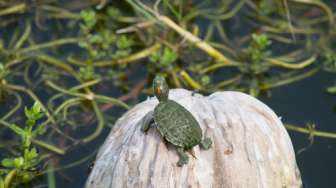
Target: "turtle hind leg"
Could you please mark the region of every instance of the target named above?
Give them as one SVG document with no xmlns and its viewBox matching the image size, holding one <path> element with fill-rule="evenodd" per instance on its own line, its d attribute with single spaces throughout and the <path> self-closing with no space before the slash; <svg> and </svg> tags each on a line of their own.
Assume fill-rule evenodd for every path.
<svg viewBox="0 0 336 188">
<path fill-rule="evenodd" d="M 147 114 L 145 116 L 142 121 L 141 130 L 143 132 L 147 132 L 154 123 L 153 114 L 154 112 L 152 111 Z"/>
<path fill-rule="evenodd" d="M 200 147 L 205 150 L 207 150 L 211 148 L 212 144 L 212 142 L 210 138 L 206 138 L 202 140 L 200 144 Z"/>
<path fill-rule="evenodd" d="M 183 148 L 179 147 L 176 149 L 178 156 L 179 154 L 179 162 L 178 160 L 177 165 L 181 167 L 182 166 L 188 163 L 189 158 L 187 154 L 186 153 Z"/>
</svg>

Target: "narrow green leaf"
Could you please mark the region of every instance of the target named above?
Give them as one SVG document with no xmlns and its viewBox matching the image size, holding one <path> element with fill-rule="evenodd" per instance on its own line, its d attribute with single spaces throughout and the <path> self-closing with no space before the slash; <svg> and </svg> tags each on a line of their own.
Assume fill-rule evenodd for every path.
<svg viewBox="0 0 336 188">
<path fill-rule="evenodd" d="M 25 131 L 21 128 L 14 124 L 12 124 L 8 127 L 17 134 L 21 136 L 24 136 L 25 135 Z"/>
<path fill-rule="evenodd" d="M 336 86 L 332 86 L 327 88 L 327 92 L 332 94 L 336 94 Z"/>
<path fill-rule="evenodd" d="M 31 160 L 37 157 L 38 155 L 36 148 L 32 148 L 28 153 L 28 157 L 27 155 L 28 159 L 30 159 Z"/>
<path fill-rule="evenodd" d="M 14 160 L 10 158 L 5 158 L 1 161 L 1 165 L 8 168 L 12 168 L 15 167 L 14 162 Z"/>
<path fill-rule="evenodd" d="M 32 113 L 31 110 L 26 107 L 24 108 L 25 116 L 29 119 L 33 118 L 32 117 Z"/>
<path fill-rule="evenodd" d="M 0 175 L 0 188 L 5 188 L 4 181 L 2 177 Z"/>
<path fill-rule="evenodd" d="M 35 102 L 32 108 L 32 112 L 35 114 L 39 114 L 41 111 L 41 107 L 40 103 L 36 102 Z"/>
</svg>

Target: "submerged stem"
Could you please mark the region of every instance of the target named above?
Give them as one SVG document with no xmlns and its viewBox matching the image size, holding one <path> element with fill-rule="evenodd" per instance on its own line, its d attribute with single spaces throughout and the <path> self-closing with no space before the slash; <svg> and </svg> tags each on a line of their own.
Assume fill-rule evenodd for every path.
<svg viewBox="0 0 336 188">
<path fill-rule="evenodd" d="M 290 130 L 302 133 L 312 135 L 310 136 L 315 136 L 327 138 L 336 138 L 336 133 L 320 131 L 315 130 L 314 128 L 309 128 L 311 127 L 305 128 L 296 126 L 288 124 L 285 124 L 285 127 L 289 130 Z"/>
</svg>

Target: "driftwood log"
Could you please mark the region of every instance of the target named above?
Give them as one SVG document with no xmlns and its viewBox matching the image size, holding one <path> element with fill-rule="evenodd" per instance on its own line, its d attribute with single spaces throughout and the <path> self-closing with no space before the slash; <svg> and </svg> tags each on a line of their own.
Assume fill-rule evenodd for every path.
<svg viewBox="0 0 336 188">
<path fill-rule="evenodd" d="M 251 96 L 238 92 L 217 92 L 207 97 L 182 89 L 175 89 L 170 91 L 169 97 L 182 105 L 194 115 L 203 130 L 203 134 L 212 139 L 214 145 L 208 150 L 200 150 L 198 145 L 193 150 L 196 158 L 190 157 L 189 163 L 181 168 L 177 166 L 178 157 L 174 148 L 163 141 L 158 131 L 153 127 L 145 135 L 140 129 L 143 118 L 149 111 L 153 110 L 158 101 L 153 97 L 137 105 L 121 117 L 116 123 L 107 139 L 97 155 L 94 167 L 86 183 L 86 188 L 176 188 L 255 188 L 279 188 L 302 187 L 300 173 L 297 167 L 293 148 L 289 137 L 282 123 L 273 111 L 264 104 Z"/>
</svg>

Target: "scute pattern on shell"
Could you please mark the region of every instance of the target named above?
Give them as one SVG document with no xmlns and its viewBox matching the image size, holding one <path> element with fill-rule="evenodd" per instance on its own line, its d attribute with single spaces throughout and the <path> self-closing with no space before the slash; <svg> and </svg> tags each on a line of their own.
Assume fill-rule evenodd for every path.
<svg viewBox="0 0 336 188">
<path fill-rule="evenodd" d="M 174 101 L 169 100 L 166 102 L 161 102 L 155 107 L 154 114 L 154 120 L 157 127 L 160 133 L 166 140 L 174 145 L 182 147 L 186 149 L 190 149 L 200 143 L 202 138 L 202 131 L 198 123 L 191 113 L 181 105 Z"/>
</svg>

